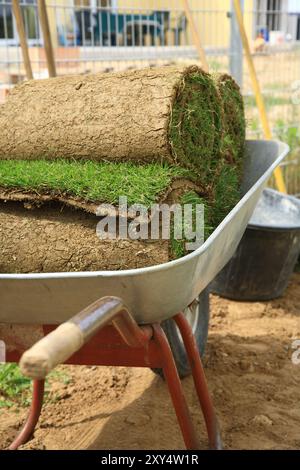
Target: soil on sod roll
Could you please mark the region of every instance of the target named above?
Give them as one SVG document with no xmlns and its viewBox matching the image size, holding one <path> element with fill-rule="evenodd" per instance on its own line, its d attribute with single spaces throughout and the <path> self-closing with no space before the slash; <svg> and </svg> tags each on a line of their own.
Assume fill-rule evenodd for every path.
<svg viewBox="0 0 300 470">
<path fill-rule="evenodd" d="M 27 203 L 25 193 L 18 192 L 14 193 L 0 193 L 0 255 L 0 272 L 7 273 L 54 272 L 83 271 L 116 270 L 134 269 L 156 265 L 167 262 L 185 254 L 185 240 L 173 240 L 171 235 L 171 240 L 144 240 L 118 239 L 101 240 L 96 233 L 97 224 L 102 220 L 102 216 L 87 212 L 85 202 L 81 202 L 84 210 L 75 208 L 78 203 L 75 198 L 71 205 L 66 197 L 66 203 L 62 204 L 58 198 L 56 202 L 50 197 L 44 199 L 32 193 L 28 194 Z M 178 203 L 205 203 L 192 188 L 191 182 L 182 180 L 176 180 L 162 202 L 169 204 Z M 131 223 L 129 211 L 127 225 Z"/>
<path fill-rule="evenodd" d="M 127 269 L 158 264 L 185 255 L 184 241 L 177 241 L 149 243 L 118 240 L 100 241 L 95 234 L 97 220 L 94 216 L 100 203 L 117 204 L 120 196 L 127 196 L 129 205 L 139 203 L 146 205 L 168 201 L 206 205 L 205 234 L 207 238 L 239 200 L 245 137 L 245 124 L 242 98 L 234 81 L 228 76 L 211 77 L 195 66 L 184 70 L 175 68 L 155 69 L 120 74 L 83 76 L 58 79 L 29 82 L 18 87 L 0 113 L 0 128 L 4 137 L 0 145 L 0 221 L 1 228 L 0 272 L 22 272 Z M 49 209 L 57 221 L 48 241 L 43 234 L 49 223 Z M 15 231 L 18 218 L 24 234 Z M 92 95 L 96 108 L 87 106 Z M 34 253 L 40 240 L 40 255 Z M 55 249 L 63 240 L 64 250 Z M 90 233 L 86 233 L 86 223 L 88 216 Z M 59 206 L 46 205 L 52 201 L 59 202 Z M 11 119 L 11 128 L 6 124 L 5 117 Z M 28 248 L 32 245 L 33 256 L 29 256 Z M 70 206 L 82 209 L 71 211 Z M 72 217 L 76 223 L 76 231 L 72 223 Z M 31 241 L 26 249 L 26 239 Z M 86 260 L 83 253 L 90 253 Z M 131 115 L 131 104 L 135 109 Z M 58 110 L 64 108 L 64 115 Z"/>
<path fill-rule="evenodd" d="M 14 202 L 1 203 L 0 210 L 0 273 L 59 272 L 110 270 L 121 270 L 147 267 L 169 261 L 169 244 L 165 241 L 159 241 L 150 243 L 130 240 L 100 240 L 96 234 L 96 226 L 99 221 L 98 217 L 80 210 L 76 210 L 57 204 L 45 205 L 40 209 Z"/>
</svg>

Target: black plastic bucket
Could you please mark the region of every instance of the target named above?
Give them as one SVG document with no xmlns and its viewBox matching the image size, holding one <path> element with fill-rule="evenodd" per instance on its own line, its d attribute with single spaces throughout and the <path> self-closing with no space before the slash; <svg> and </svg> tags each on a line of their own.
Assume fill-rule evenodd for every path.
<svg viewBox="0 0 300 470">
<path fill-rule="evenodd" d="M 242 240 L 234 256 L 212 283 L 212 292 L 229 299 L 248 301 L 270 300 L 281 296 L 285 291 L 298 259 L 300 251 L 300 200 L 293 197 L 287 196 L 270 189 L 266 189 L 263 194 L 252 217 Z"/>
</svg>

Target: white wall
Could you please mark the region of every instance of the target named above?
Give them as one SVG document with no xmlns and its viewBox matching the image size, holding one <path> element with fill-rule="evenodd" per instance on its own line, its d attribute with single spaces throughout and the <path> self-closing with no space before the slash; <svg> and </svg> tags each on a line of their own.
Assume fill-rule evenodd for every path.
<svg viewBox="0 0 300 470">
<path fill-rule="evenodd" d="M 289 0 L 288 11 L 290 12 L 294 12 L 292 13 L 299 12 L 300 14 L 300 1 L 298 0 Z"/>
</svg>

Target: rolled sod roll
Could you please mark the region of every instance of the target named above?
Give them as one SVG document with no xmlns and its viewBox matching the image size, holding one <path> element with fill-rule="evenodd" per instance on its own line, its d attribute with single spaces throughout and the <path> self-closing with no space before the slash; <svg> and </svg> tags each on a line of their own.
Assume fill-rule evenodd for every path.
<svg viewBox="0 0 300 470">
<path fill-rule="evenodd" d="M 119 213 L 117 204 L 100 206 L 90 203 L 88 199 L 73 197 L 66 193 L 65 195 L 52 191 L 45 193 L 39 183 L 30 191 L 17 189 L 16 185 L 0 190 L 0 272 L 10 273 L 88 271 L 136 269 L 164 263 L 182 256 L 186 253 L 185 239 L 175 240 L 170 226 L 170 240 L 162 239 L 161 232 L 156 239 L 131 239 L 128 234 L 130 224 L 140 212 L 134 213 L 130 208 L 135 201 L 143 202 L 146 213 L 143 220 L 147 227 L 147 235 L 150 231 L 152 220 L 156 220 L 150 204 L 190 204 L 203 204 L 207 207 L 207 201 L 199 195 L 197 185 L 184 178 L 174 178 L 168 169 L 156 163 L 153 168 L 137 165 L 133 168 L 127 168 L 127 174 L 117 176 L 119 171 L 126 172 L 126 164 L 103 164 L 86 162 L 77 169 L 78 162 L 73 162 L 72 166 L 76 168 L 78 178 L 80 173 L 90 175 L 100 164 L 102 168 L 108 165 L 106 176 L 113 172 L 113 177 L 104 184 L 105 177 L 102 171 L 102 189 L 111 202 L 118 199 L 118 189 L 128 194 L 128 206 Z M 0 178 L 13 173 L 13 165 L 19 166 L 19 170 L 15 175 L 14 182 L 23 178 L 23 182 L 38 182 L 40 170 L 46 172 L 61 162 L 45 162 L 41 167 L 33 161 L 0 161 Z M 117 224 L 110 227 L 116 231 L 115 238 L 108 238 L 99 235 L 98 224 L 108 224 L 107 215 L 117 217 Z M 127 234 L 120 235 L 117 228 L 122 219 L 122 225 L 127 224 Z M 128 179 L 132 181 L 132 174 L 145 169 L 132 183 L 127 182 L 126 188 L 122 183 Z M 92 186 L 97 179 L 98 172 L 91 181 L 91 191 L 98 189 Z M 73 170 L 71 174 L 77 188 L 79 182 Z M 56 169 L 66 178 L 62 164 Z M 3 163 L 11 163 L 3 172 Z M 112 192 L 107 192 L 107 186 L 110 182 Z M 30 169 L 29 180 L 25 176 Z M 156 169 L 161 168 L 160 173 L 156 173 Z"/>
<path fill-rule="evenodd" d="M 186 68 L 166 67 L 116 73 L 69 76 L 29 81 L 15 87 L 8 99 L 0 108 L 0 159 L 48 159 L 65 158 L 122 161 L 134 160 L 143 162 L 158 161 L 194 168 L 198 172 L 207 173 L 218 157 L 222 138 L 222 103 L 212 77 L 196 66 Z"/>
</svg>

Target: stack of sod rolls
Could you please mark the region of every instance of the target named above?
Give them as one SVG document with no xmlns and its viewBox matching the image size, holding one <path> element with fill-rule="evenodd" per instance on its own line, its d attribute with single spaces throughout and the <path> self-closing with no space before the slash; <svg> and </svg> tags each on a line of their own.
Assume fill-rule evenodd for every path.
<svg viewBox="0 0 300 470">
<path fill-rule="evenodd" d="M 0 272 L 36 272 L 126 269 L 155 265 L 185 254 L 183 242 L 158 240 L 154 243 L 126 240 L 99 240 L 95 228 L 99 219 L 95 215 L 99 204 L 108 203 L 116 206 L 120 196 L 126 196 L 129 204 L 143 204 L 149 207 L 153 203 L 175 200 L 180 202 L 204 203 L 206 210 L 206 236 L 208 236 L 239 200 L 239 190 L 242 171 L 245 139 L 245 123 L 243 101 L 238 87 L 229 75 L 212 76 L 194 66 L 186 68 L 167 67 L 117 73 L 70 76 L 26 82 L 16 87 L 0 110 L 0 247 Z"/>
</svg>

